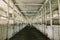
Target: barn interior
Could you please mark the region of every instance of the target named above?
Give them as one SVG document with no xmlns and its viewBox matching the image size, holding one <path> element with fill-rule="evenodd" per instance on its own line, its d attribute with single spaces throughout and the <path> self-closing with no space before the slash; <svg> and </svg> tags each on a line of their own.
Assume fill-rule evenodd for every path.
<svg viewBox="0 0 60 40">
<path fill-rule="evenodd" d="M 60 40 L 60 0 L 0 0 L 0 40 Z"/>
</svg>

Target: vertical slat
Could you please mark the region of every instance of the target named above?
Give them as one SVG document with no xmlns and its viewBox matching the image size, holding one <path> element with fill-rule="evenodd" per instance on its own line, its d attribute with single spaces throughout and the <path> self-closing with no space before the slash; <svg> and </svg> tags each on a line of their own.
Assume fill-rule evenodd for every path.
<svg viewBox="0 0 60 40">
<path fill-rule="evenodd" d="M 59 33 L 58 32 L 59 38 L 59 40 L 60 40 L 60 27 L 59 25 L 59 29 L 58 31 Z"/>
<path fill-rule="evenodd" d="M 47 14 L 46 14 L 46 7 L 45 7 L 45 21 L 46 21 L 46 26 L 47 26 Z M 46 6 L 46 5 L 45 5 Z"/>
<path fill-rule="evenodd" d="M 52 28 L 52 7 L 51 0 L 49 0 L 50 10 L 50 24 Z"/>
<path fill-rule="evenodd" d="M 41 12 L 41 18 L 42 20 L 42 10 Z M 42 21 L 41 20 L 41 25 L 42 25 Z"/>
<path fill-rule="evenodd" d="M 43 28 L 43 6 L 41 12 L 42 23 L 41 21 L 42 27 L 42 33 L 44 31 Z"/>
<path fill-rule="evenodd" d="M 7 28 L 7 32 L 6 39 L 9 40 L 8 36 L 8 32 L 9 20 L 9 5 L 10 1 L 9 3 L 10 0 L 8 0 L 7 8 L 8 7 L 7 13 L 8 19 Z"/>
<path fill-rule="evenodd" d="M 60 28 L 58 26 L 58 40 L 59 40 L 59 30 Z"/>
<path fill-rule="evenodd" d="M 46 32 L 47 24 L 47 19 L 46 8 L 46 3 L 45 5 L 44 11 L 45 13 L 45 33 L 47 36 Z"/>
<path fill-rule="evenodd" d="M 2 24 L 1 26 L 1 40 L 2 40 Z"/>
<path fill-rule="evenodd" d="M 14 11 L 14 7 L 15 7 L 13 3 L 13 12 L 12 17 L 14 24 L 12 30 L 13 28 L 13 32 L 12 35 L 16 34 L 15 33 L 15 29 L 14 31 L 15 27 L 14 28 L 15 25 L 15 21 L 14 17 L 15 19 L 14 14 L 15 16 Z"/>
<path fill-rule="evenodd" d="M 52 6 L 51 1 L 53 0 L 49 0 L 50 10 L 50 25 L 52 28 L 52 32 L 53 36 L 52 40 L 54 40 L 54 35 L 52 23 Z"/>
<path fill-rule="evenodd" d="M 41 12 L 41 27 L 42 25 L 42 10 Z M 41 31 L 43 31 L 42 28 Z"/>
<path fill-rule="evenodd" d="M 44 34 L 44 30 L 43 19 L 44 19 L 43 16 L 43 6 L 41 12 L 42 10 L 42 31 Z"/>
<path fill-rule="evenodd" d="M 59 18 L 59 25 L 60 23 L 60 0 L 58 0 L 58 6 Z"/>
<path fill-rule="evenodd" d="M 2 37 L 1 33 L 2 35 L 2 28 L 0 24 L 0 40 L 2 40 L 1 36 Z M 1 20 L 1 15 L 0 18 Z"/>
<path fill-rule="evenodd" d="M 60 0 L 58 0 L 58 10 L 59 16 L 58 14 L 59 18 L 59 25 L 60 27 Z M 59 37 L 59 28 L 58 29 L 58 39 Z"/>
<path fill-rule="evenodd" d="M 45 23 L 44 25 L 45 21 L 45 7 L 43 7 L 43 15 L 44 13 L 43 19 L 43 23 L 44 29 L 43 27 L 44 33 L 45 35 Z M 44 4 L 44 6 L 45 6 L 45 5 Z"/>
<path fill-rule="evenodd" d="M 1 27 L 1 40 L 2 40 L 2 25 Z"/>
</svg>

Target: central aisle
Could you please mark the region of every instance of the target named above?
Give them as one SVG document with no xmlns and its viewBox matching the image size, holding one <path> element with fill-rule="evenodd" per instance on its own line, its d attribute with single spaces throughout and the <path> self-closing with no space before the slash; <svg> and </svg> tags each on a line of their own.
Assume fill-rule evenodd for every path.
<svg viewBox="0 0 60 40">
<path fill-rule="evenodd" d="M 47 36 L 42 33 L 33 26 L 27 25 L 24 29 L 20 30 L 17 34 L 10 38 L 9 40 L 50 40 Z"/>
</svg>

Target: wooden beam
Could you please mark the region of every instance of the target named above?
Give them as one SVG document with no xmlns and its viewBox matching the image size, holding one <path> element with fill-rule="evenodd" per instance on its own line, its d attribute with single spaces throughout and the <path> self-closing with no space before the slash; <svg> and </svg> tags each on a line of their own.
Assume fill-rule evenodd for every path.
<svg viewBox="0 0 60 40">
<path fill-rule="evenodd" d="M 50 24 L 52 28 L 52 7 L 51 0 L 49 0 L 50 10 Z"/>
<path fill-rule="evenodd" d="M 37 11 L 20 11 L 23 12 L 39 12 Z"/>
<path fill-rule="evenodd" d="M 28 5 L 34 6 L 38 6 L 39 4 L 39 6 L 44 4 L 40 4 L 32 3 L 24 3 L 26 4 L 22 3 L 15 3 L 15 5 L 17 5 L 24 6 L 22 5 L 28 6 L 26 5 L 30 6 Z"/>
</svg>

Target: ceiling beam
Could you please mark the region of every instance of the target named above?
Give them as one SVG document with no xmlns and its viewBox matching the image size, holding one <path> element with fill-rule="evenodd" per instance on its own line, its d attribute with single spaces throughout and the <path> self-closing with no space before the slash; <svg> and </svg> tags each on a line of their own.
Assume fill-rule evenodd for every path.
<svg viewBox="0 0 60 40">
<path fill-rule="evenodd" d="M 23 3 L 15 3 L 15 5 L 20 5 L 21 6 L 25 5 L 28 6 L 26 5 L 30 6 L 28 5 L 33 6 L 38 6 L 39 4 L 39 6 L 44 4 L 40 4 L 32 3 L 25 3 L 27 4 Z"/>
<path fill-rule="evenodd" d="M 37 11 L 20 11 L 23 12 L 39 12 Z"/>
</svg>

